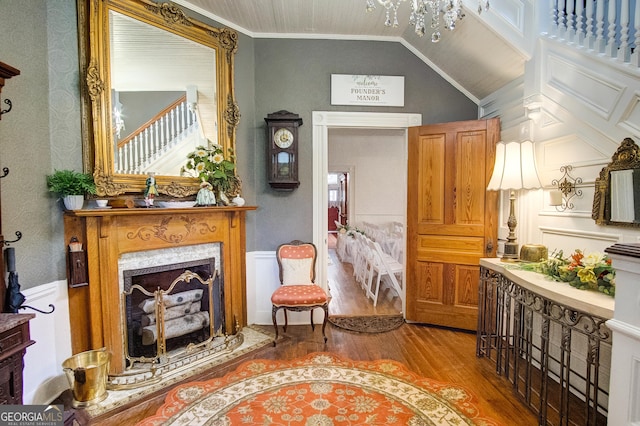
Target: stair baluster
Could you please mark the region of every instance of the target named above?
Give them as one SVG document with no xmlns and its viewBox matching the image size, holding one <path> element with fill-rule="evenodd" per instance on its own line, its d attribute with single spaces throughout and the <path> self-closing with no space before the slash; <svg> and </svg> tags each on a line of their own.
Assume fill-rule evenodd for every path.
<svg viewBox="0 0 640 426">
<path fill-rule="evenodd" d="M 631 64 L 640 68 L 640 12 L 640 6 L 636 5 L 634 0 L 553 0 L 550 15 L 549 36 L 558 40 L 573 44 L 580 48 L 615 59 L 620 64 Z"/>
<path fill-rule="evenodd" d="M 608 57 L 617 57 L 616 32 L 616 18 L 617 20 L 616 11 L 616 1 L 610 0 L 607 14 L 608 18 L 607 41 L 606 50 L 605 52 Z M 626 3 L 623 0 L 622 3 Z"/>
<path fill-rule="evenodd" d="M 630 59 L 630 63 L 635 66 L 640 67 L 640 6 L 636 5 L 635 10 L 634 18 L 635 32 L 635 39 L 634 44 L 635 48 L 633 53 Z"/>
<path fill-rule="evenodd" d="M 166 109 L 154 119 L 125 139 L 118 144 L 115 162 L 117 168 L 116 173 L 133 174 L 142 174 L 146 173 L 147 168 L 152 162 L 161 158 L 163 154 L 174 148 L 193 134 L 200 135 L 196 131 L 199 125 L 196 114 L 187 107 L 185 99 L 181 99 Z"/>
</svg>

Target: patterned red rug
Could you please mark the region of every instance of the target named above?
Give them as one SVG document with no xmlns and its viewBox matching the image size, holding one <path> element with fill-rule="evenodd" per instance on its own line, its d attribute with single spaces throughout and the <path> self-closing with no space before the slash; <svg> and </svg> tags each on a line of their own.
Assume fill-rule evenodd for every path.
<svg viewBox="0 0 640 426">
<path fill-rule="evenodd" d="M 475 405 L 476 397 L 462 387 L 421 377 L 407 370 L 403 364 L 389 360 L 367 361 L 352 361 L 327 353 L 316 353 L 291 361 L 254 360 L 246 362 L 224 377 L 202 382 L 192 382 L 177 387 L 168 393 L 164 404 L 155 415 L 144 420 L 138 425 L 319 425 L 498 425 L 495 421 L 484 417 Z"/>
</svg>

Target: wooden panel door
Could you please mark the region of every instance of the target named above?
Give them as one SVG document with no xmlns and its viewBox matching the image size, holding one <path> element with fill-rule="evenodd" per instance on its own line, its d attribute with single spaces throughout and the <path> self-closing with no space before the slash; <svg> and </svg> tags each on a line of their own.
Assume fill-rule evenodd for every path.
<svg viewBox="0 0 640 426">
<path fill-rule="evenodd" d="M 489 119 L 421 126 L 409 129 L 407 239 L 407 293 L 406 314 L 407 320 L 475 331 L 477 324 L 477 313 L 479 270 L 479 258 L 495 256 L 498 193 L 485 191 L 492 172 L 496 146 L 499 136 L 499 119 Z"/>
</svg>

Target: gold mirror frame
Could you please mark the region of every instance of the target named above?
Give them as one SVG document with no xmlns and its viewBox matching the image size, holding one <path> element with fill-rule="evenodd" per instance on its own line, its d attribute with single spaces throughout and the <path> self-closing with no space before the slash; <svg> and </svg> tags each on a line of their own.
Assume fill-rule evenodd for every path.
<svg viewBox="0 0 640 426">
<path fill-rule="evenodd" d="M 235 135 L 240 116 L 239 109 L 234 97 L 234 56 L 237 50 L 238 35 L 234 30 L 212 27 L 187 16 L 181 8 L 171 3 L 155 3 L 149 0 L 77 0 L 80 38 L 81 81 L 87 82 L 82 88 L 83 108 L 83 165 L 86 172 L 93 174 L 96 183 L 98 196 L 116 196 L 128 193 L 142 193 L 145 187 L 146 175 L 115 174 L 112 131 L 109 36 L 109 11 L 114 11 L 214 49 L 216 70 L 218 141 L 226 153 L 228 148 L 235 150 Z M 195 194 L 199 189 L 199 182 L 196 178 L 188 177 L 155 175 L 159 193 L 174 197 L 183 197 Z"/>
<path fill-rule="evenodd" d="M 632 227 L 636 228 L 640 227 L 640 222 L 623 222 L 611 221 L 611 172 L 616 171 L 634 169 L 640 168 L 640 149 L 633 139 L 629 138 L 625 138 L 612 157 L 612 161 L 605 167 L 601 171 L 595 182 L 595 192 L 592 213 L 592 217 L 598 225 L 608 225 L 624 227 Z"/>
</svg>

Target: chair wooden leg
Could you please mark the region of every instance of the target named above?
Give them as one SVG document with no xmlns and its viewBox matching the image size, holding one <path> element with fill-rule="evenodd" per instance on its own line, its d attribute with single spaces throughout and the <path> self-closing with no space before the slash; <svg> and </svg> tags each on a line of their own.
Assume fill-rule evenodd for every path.
<svg viewBox="0 0 640 426">
<path fill-rule="evenodd" d="M 278 329 L 276 317 L 278 309 L 276 306 L 272 306 L 272 321 L 274 326 L 275 332 L 275 337 L 273 341 L 273 345 L 275 348 L 278 335 Z"/>
<path fill-rule="evenodd" d="M 328 321 L 328 304 L 327 304 L 323 306 L 324 313 L 324 317 L 322 329 L 322 333 L 324 340 L 325 345 L 327 342 L 327 338 L 325 332 L 326 325 Z"/>
<path fill-rule="evenodd" d="M 288 319 L 287 310 L 288 309 L 284 308 L 284 312 L 285 324 L 284 323 L 283 331 L 286 332 L 288 324 Z"/>
<path fill-rule="evenodd" d="M 313 315 L 314 309 L 311 309 L 310 312 L 310 321 L 312 329 L 313 332 L 315 329 L 315 325 L 313 319 Z"/>
</svg>

